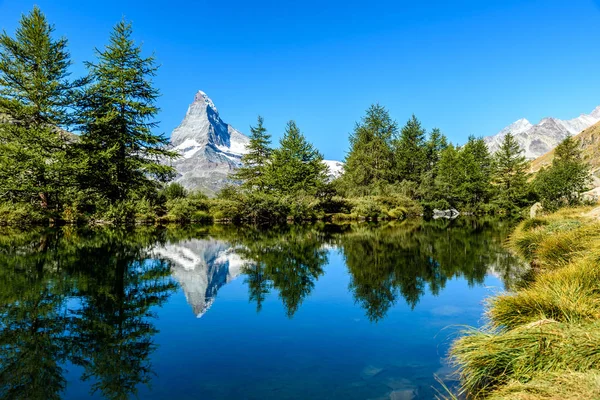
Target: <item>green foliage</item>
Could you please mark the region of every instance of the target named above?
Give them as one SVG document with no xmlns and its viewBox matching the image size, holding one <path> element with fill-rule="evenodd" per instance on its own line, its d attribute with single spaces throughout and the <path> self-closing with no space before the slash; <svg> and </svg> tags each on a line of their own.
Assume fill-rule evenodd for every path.
<svg viewBox="0 0 600 400">
<path fill-rule="evenodd" d="M 39 224 L 47 220 L 47 215 L 41 212 L 40 208 L 27 203 L 20 202 L 20 203 L 5 202 L 7 203 L 0 203 L 0 225 L 24 225 Z"/>
<path fill-rule="evenodd" d="M 66 38 L 53 39 L 54 28 L 38 8 L 34 7 L 30 13 L 22 17 L 13 39 L 5 32 L 0 35 L 0 195 L 3 200 L 29 202 L 38 202 L 41 208 L 59 211 L 65 200 L 63 193 L 65 188 L 74 183 L 73 159 L 69 145 L 74 136 L 60 129 L 69 125 L 71 115 L 69 111 L 75 90 L 83 84 L 82 80 L 70 80 L 68 70 L 71 64 Z"/>
<path fill-rule="evenodd" d="M 519 208 L 529 204 L 528 199 L 529 188 L 528 181 L 528 163 L 526 159 L 522 154 L 523 152 L 513 135 L 509 131 L 504 138 L 500 148 L 494 157 L 495 169 L 493 179 L 494 189 L 496 192 L 496 197 L 495 201 L 501 208 L 509 211 L 515 208 Z"/>
<path fill-rule="evenodd" d="M 370 107 L 360 122 L 355 125 L 354 132 L 349 136 L 350 148 L 345 160 L 344 174 L 342 178 L 342 183 L 347 193 L 354 195 L 364 195 L 369 193 L 373 187 L 377 187 L 392 180 L 393 155 L 392 146 L 392 140 L 397 134 L 397 123 L 393 121 L 384 107 L 377 104 Z"/>
<path fill-rule="evenodd" d="M 180 198 L 185 198 L 188 194 L 187 190 L 180 184 L 175 182 L 172 182 L 166 186 L 162 191 L 167 200 L 172 200 Z"/>
<path fill-rule="evenodd" d="M 131 24 L 122 20 L 115 26 L 105 49 L 95 51 L 98 59 L 96 63 L 86 62 L 92 83 L 79 97 L 80 117 L 82 161 L 83 172 L 80 183 L 85 187 L 93 189 L 107 197 L 111 202 L 124 200 L 133 192 L 149 187 L 158 187 L 158 183 L 168 181 L 173 175 L 173 169 L 161 163 L 161 159 L 173 158 L 175 154 L 165 149 L 168 138 L 151 133 L 158 123 L 153 119 L 159 110 L 155 104 L 159 94 L 157 89 L 153 87 L 151 78 L 155 76 L 157 70 L 154 57 L 143 57 L 141 47 L 133 42 Z"/>
<path fill-rule="evenodd" d="M 264 119 L 259 115 L 256 127 L 251 127 L 250 141 L 246 149 L 247 153 L 242 156 L 242 160 L 243 166 L 234 174 L 233 179 L 241 181 L 244 187 L 251 190 L 256 189 L 261 191 L 264 190 L 267 183 L 265 175 L 267 167 L 271 158 L 272 150 L 270 147 L 270 136 L 263 125 Z"/>
<path fill-rule="evenodd" d="M 400 136 L 393 141 L 393 148 L 395 159 L 395 171 L 398 180 L 405 180 L 420 183 L 422 174 L 427 167 L 427 151 L 425 139 L 425 131 L 414 114 L 400 131 Z M 428 155 L 434 157 L 433 153 Z"/>
<path fill-rule="evenodd" d="M 552 164 L 549 168 L 545 168 L 539 171 L 534 181 L 534 187 L 540 198 L 544 207 L 549 210 L 555 210 L 562 206 L 574 206 L 582 203 L 582 193 L 590 188 L 587 187 L 591 183 L 590 166 L 583 158 L 578 141 L 569 136 L 557 146 Z"/>
<path fill-rule="evenodd" d="M 302 134 L 294 121 L 290 121 L 287 125 L 279 147 L 273 151 L 271 161 L 267 169 L 266 181 L 270 192 L 280 195 L 287 195 L 302 192 L 310 194 L 316 194 L 324 187 L 327 179 L 326 174 L 326 167 L 323 163 L 323 156 L 306 139 Z"/>
</svg>

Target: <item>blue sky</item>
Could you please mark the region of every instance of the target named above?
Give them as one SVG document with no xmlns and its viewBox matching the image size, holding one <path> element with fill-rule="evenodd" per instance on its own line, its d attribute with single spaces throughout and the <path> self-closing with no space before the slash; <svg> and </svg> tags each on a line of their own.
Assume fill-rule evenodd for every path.
<svg viewBox="0 0 600 400">
<path fill-rule="evenodd" d="M 112 26 L 123 16 L 132 21 L 136 40 L 142 42 L 147 53 L 154 52 L 161 66 L 156 82 L 162 93 L 159 103 L 162 132 L 168 135 L 181 120 L 196 91 L 201 88 L 214 100 L 224 120 L 246 134 L 260 113 L 274 138 L 278 139 L 287 120 L 295 119 L 307 137 L 330 159 L 342 159 L 348 147 L 348 134 L 370 104 L 377 102 L 387 107 L 393 117 L 402 125 L 414 112 L 427 129 L 439 127 L 455 142 L 461 143 L 471 134 L 482 136 L 492 134 L 517 119 L 524 117 L 535 123 L 545 115 L 571 119 L 600 105 L 600 0 L 514 0 L 332 1 L 228 1 L 224 0 L 202 1 L 178 0 L 162 1 L 0 0 L 0 26 L 12 34 L 21 14 L 37 3 L 56 27 L 57 34 L 69 38 L 76 76 L 83 72 L 82 61 L 93 60 L 93 48 L 105 45 Z"/>
</svg>

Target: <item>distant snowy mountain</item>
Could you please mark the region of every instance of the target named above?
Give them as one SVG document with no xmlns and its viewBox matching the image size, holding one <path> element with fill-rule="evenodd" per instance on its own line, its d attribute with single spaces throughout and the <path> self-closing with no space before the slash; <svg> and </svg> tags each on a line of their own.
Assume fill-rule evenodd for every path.
<svg viewBox="0 0 600 400">
<path fill-rule="evenodd" d="M 175 151 L 179 152 L 182 157 L 172 162 L 177 174 L 176 181 L 189 189 L 199 189 L 212 194 L 229 182 L 228 175 L 241 165 L 241 158 L 249 141 L 247 137 L 220 119 L 217 109 L 211 99 L 204 92 L 198 91 L 182 122 L 171 134 L 171 142 Z"/>
<path fill-rule="evenodd" d="M 576 118 L 568 120 L 562 120 L 550 117 L 542 119 L 538 124 L 533 125 L 525 119 L 521 119 L 504 128 L 500 132 L 495 135 L 484 138 L 485 142 L 492 153 L 496 152 L 499 148 L 504 138 L 508 132 L 512 132 L 515 137 L 524 151 L 524 155 L 529 159 L 534 159 L 546 153 L 555 147 L 568 135 L 575 135 L 589 127 L 600 121 L 600 105 L 589 114 L 582 114 Z"/>
<path fill-rule="evenodd" d="M 246 147 L 249 142 L 249 138 L 222 120 L 214 103 L 204 91 L 198 91 L 182 122 L 171 134 L 171 142 L 173 146 L 173 150 L 179 152 L 180 157 L 171 163 L 176 170 L 177 175 L 175 180 L 188 189 L 201 190 L 209 194 L 213 194 L 231 181 L 229 175 L 241 166 L 241 156 L 246 153 Z M 327 160 L 324 162 L 329 170 L 328 176 L 333 179 L 341 175 L 343 167 L 342 162 Z"/>
<path fill-rule="evenodd" d="M 323 163 L 327 166 L 328 170 L 327 174 L 330 181 L 339 177 L 343 174 L 344 163 L 340 162 L 341 161 L 327 160 L 323 160 Z"/>
</svg>

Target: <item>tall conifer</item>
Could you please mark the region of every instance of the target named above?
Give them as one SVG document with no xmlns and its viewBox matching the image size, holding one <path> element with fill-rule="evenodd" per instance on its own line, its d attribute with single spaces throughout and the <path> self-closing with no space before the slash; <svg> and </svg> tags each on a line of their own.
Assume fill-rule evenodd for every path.
<svg viewBox="0 0 600 400">
<path fill-rule="evenodd" d="M 159 181 L 166 181 L 172 177 L 173 169 L 162 163 L 176 155 L 164 148 L 169 142 L 165 136 L 152 133 L 158 124 L 155 118 L 159 110 L 155 103 L 159 93 L 151 81 L 157 70 L 154 57 L 143 57 L 141 47 L 132 40 L 132 24 L 121 20 L 114 28 L 110 36 L 109 42 L 103 50 L 96 50 L 97 63 L 86 63 L 93 82 L 81 98 L 81 105 L 83 110 L 82 127 L 82 146 L 86 151 L 87 157 L 84 164 L 86 168 L 85 182 L 112 201 L 123 200 L 133 191 L 156 185 Z"/>
<path fill-rule="evenodd" d="M 0 36 L 0 200 L 36 202 L 44 208 L 58 209 L 64 200 L 64 194 L 72 183 L 72 164 L 68 144 L 73 141 L 73 136 L 62 129 L 69 127 L 74 90 L 84 84 L 84 80 L 69 80 L 71 62 L 66 38 L 54 39 L 54 29 L 37 6 L 29 14 L 22 16 L 14 38 L 3 32 Z"/>
<path fill-rule="evenodd" d="M 271 163 L 269 166 L 266 180 L 271 189 L 277 193 L 285 195 L 297 193 L 302 191 L 310 194 L 314 194 L 320 190 L 326 182 L 326 167 L 323 161 L 323 156 L 316 150 L 312 144 L 308 142 L 294 121 L 289 121 L 284 134 L 280 142 L 280 147 L 273 151 Z"/>
<path fill-rule="evenodd" d="M 400 136 L 394 142 L 394 151 L 397 177 L 400 181 L 405 180 L 420 183 L 422 173 L 426 167 L 426 161 L 425 131 L 422 127 L 420 122 L 414 114 L 400 131 Z"/>
<path fill-rule="evenodd" d="M 392 181 L 393 154 L 391 145 L 393 137 L 397 134 L 397 124 L 391 118 L 387 110 L 378 103 L 370 106 L 362 120 L 356 124 L 354 131 L 350 136 L 350 150 L 346 157 L 342 181 L 344 185 L 351 194 L 370 194 L 373 188 Z"/>
<path fill-rule="evenodd" d="M 251 127 L 250 141 L 246 149 L 247 153 L 241 157 L 243 165 L 234 175 L 234 179 L 242 181 L 243 186 L 249 189 L 257 189 L 262 191 L 265 186 L 265 173 L 272 151 L 270 147 L 271 141 L 266 129 L 263 125 L 264 119 L 259 115 L 256 127 Z"/>
<path fill-rule="evenodd" d="M 494 176 L 493 180 L 496 192 L 496 201 L 502 208 L 509 209 L 523 206 L 527 203 L 528 187 L 528 163 L 519 144 L 513 135 L 509 131 L 504 138 L 499 150 L 494 154 Z"/>
</svg>

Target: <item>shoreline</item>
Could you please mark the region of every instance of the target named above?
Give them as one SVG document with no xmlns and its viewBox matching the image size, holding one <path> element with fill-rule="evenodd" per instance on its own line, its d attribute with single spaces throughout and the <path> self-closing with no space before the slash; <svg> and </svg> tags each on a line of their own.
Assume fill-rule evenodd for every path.
<svg viewBox="0 0 600 400">
<path fill-rule="evenodd" d="M 450 356 L 460 376 L 461 386 L 459 395 L 477 399 L 516 400 L 600 398 L 600 221 L 597 216 L 600 208 L 580 207 L 563 209 L 551 214 L 522 221 L 510 235 L 507 246 L 530 264 L 532 269 L 526 280 L 515 290 L 490 297 L 486 302 L 486 324 L 482 328 L 466 330 L 452 345 Z"/>
</svg>

